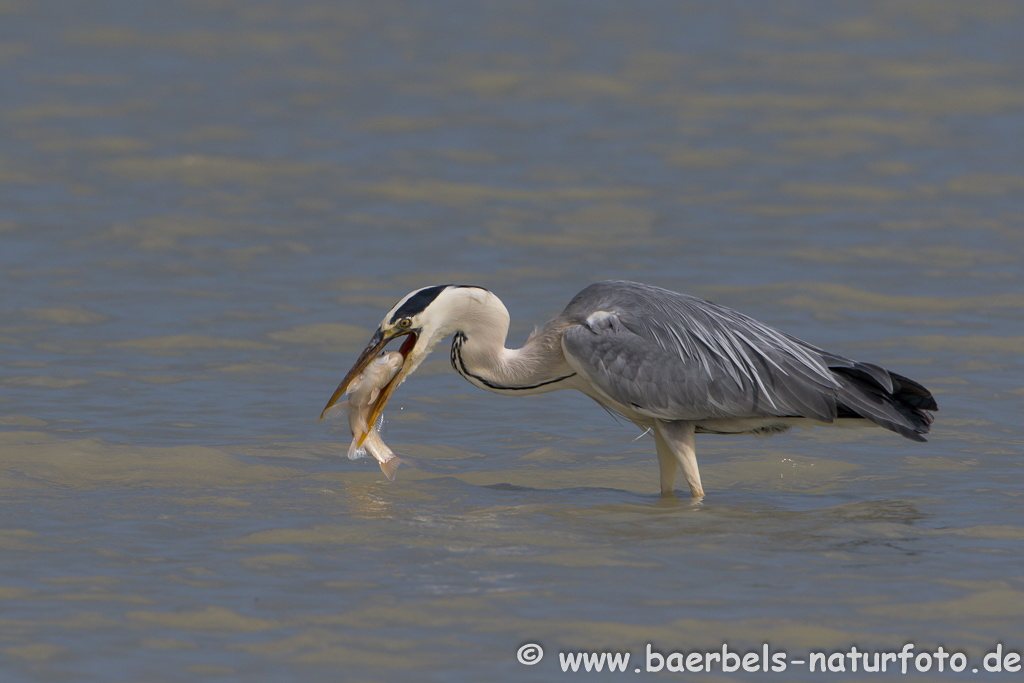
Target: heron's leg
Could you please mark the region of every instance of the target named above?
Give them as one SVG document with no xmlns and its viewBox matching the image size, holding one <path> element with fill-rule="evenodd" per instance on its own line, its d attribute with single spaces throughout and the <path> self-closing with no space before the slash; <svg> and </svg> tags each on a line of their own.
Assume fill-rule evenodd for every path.
<svg viewBox="0 0 1024 683">
<path fill-rule="evenodd" d="M 666 494 L 666 470 L 671 467 L 671 473 L 667 478 L 668 491 L 671 491 L 675 470 L 675 462 L 681 467 L 694 498 L 698 498 L 704 496 L 695 451 L 695 431 L 693 423 L 682 421 L 663 422 L 658 420 L 655 424 L 655 438 L 657 446 L 661 474 L 662 494 Z M 662 451 L 668 451 L 664 456 Z"/>
<path fill-rule="evenodd" d="M 660 470 L 660 484 L 662 496 L 674 496 L 674 481 L 678 467 L 678 463 L 674 453 L 662 436 L 659 430 L 652 429 L 655 441 Z"/>
</svg>

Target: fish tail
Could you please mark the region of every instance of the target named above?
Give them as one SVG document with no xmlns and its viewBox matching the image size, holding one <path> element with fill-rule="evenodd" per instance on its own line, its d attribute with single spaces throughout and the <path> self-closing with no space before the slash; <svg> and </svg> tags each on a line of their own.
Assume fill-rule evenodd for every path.
<svg viewBox="0 0 1024 683">
<path fill-rule="evenodd" d="M 382 471 L 390 482 L 395 480 L 395 474 L 399 466 L 403 461 L 397 457 L 393 457 L 385 462 L 379 462 Z"/>
</svg>

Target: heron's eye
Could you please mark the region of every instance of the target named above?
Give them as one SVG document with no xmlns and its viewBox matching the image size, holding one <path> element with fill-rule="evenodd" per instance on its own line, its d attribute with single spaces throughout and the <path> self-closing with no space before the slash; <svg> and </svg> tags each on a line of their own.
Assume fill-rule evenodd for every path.
<svg viewBox="0 0 1024 683">
<path fill-rule="evenodd" d="M 409 328 L 412 322 L 410 318 L 402 318 L 398 323 L 399 327 L 404 329 Z"/>
</svg>

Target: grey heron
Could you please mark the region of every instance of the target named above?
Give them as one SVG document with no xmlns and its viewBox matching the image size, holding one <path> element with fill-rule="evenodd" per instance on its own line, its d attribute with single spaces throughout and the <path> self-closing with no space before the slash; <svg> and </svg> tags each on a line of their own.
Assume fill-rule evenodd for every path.
<svg viewBox="0 0 1024 683">
<path fill-rule="evenodd" d="M 511 317 L 500 299 L 482 286 L 440 285 L 417 289 L 400 300 L 387 314 L 325 408 L 325 413 L 391 340 L 406 337 L 399 350 L 404 360 L 395 377 L 381 390 L 368 419 L 373 424 L 396 389 L 443 339 L 452 335 L 451 362 L 454 369 L 476 387 L 500 394 L 527 395 L 574 388 L 654 435 L 662 495 L 673 495 L 676 472 L 681 468 L 694 498 L 704 496 L 695 451 L 695 433 L 736 434 L 781 432 L 795 425 L 878 425 L 915 441 L 925 441 L 937 406 L 930 392 L 917 382 L 870 363 L 854 361 L 818 348 L 726 307 L 657 287 L 626 281 L 606 281 L 587 286 L 570 301 L 562 313 L 534 331 L 519 350 L 504 347 Z"/>
</svg>

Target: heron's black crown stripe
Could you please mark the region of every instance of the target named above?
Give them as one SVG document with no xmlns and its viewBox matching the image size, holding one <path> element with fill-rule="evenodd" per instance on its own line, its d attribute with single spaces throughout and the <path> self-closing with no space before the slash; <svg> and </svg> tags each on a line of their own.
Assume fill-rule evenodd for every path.
<svg viewBox="0 0 1024 683">
<path fill-rule="evenodd" d="M 465 365 L 461 355 L 461 345 L 465 342 L 467 338 L 465 334 L 459 332 L 454 337 L 451 352 L 451 362 L 454 369 L 460 374 L 468 379 L 472 378 L 486 386 L 498 390 L 528 390 L 559 382 L 573 377 L 576 373 L 531 385 L 525 386 L 503 386 L 495 384 L 480 376 L 469 372 Z"/>
<path fill-rule="evenodd" d="M 459 288 L 474 288 L 483 289 L 485 288 L 468 285 L 456 285 L 446 284 L 427 287 L 419 291 L 402 304 L 402 305 L 393 315 L 389 321 L 392 324 L 405 317 L 412 317 L 426 309 L 444 290 L 450 287 Z"/>
<path fill-rule="evenodd" d="M 405 317 L 411 317 L 421 312 L 431 303 L 435 300 L 440 293 L 446 289 L 449 285 L 438 285 L 436 286 L 428 287 L 421 290 L 406 300 L 399 309 L 395 311 L 389 322 L 393 324 L 398 320 Z"/>
</svg>

